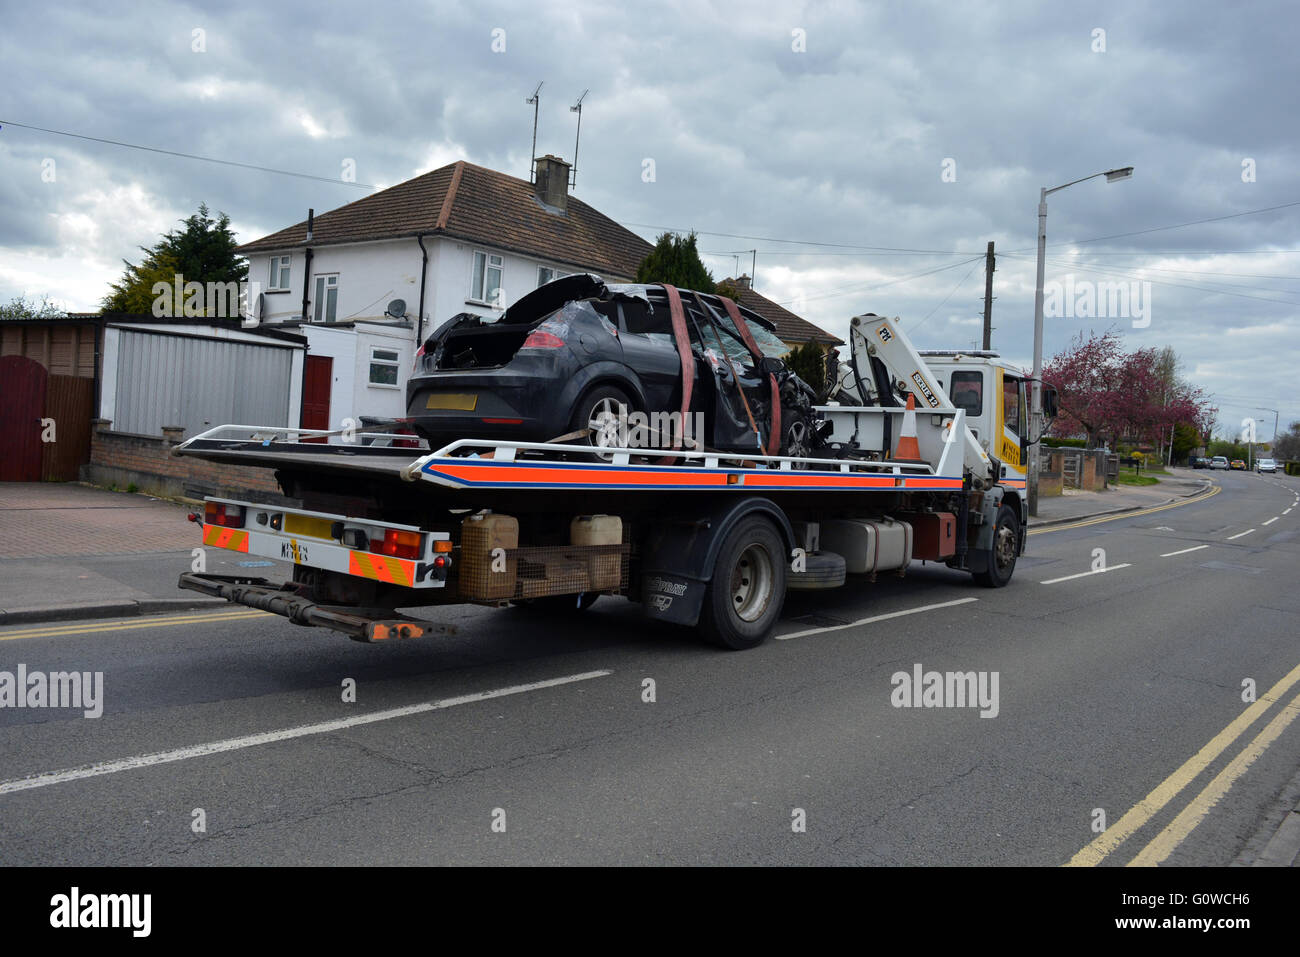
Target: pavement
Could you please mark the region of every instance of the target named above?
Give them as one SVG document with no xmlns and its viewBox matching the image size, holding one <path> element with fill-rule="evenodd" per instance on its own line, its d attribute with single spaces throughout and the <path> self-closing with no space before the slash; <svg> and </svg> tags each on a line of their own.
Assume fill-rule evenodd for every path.
<svg viewBox="0 0 1300 957">
<path fill-rule="evenodd" d="M 114 492 L 75 483 L 0 483 L 0 625 L 146 614 L 226 605 L 226 601 L 177 589 L 178 574 L 189 569 L 193 549 L 201 545 L 199 527 L 186 519 L 192 507 L 137 494 Z M 246 561 L 208 549 L 209 571 L 221 574 L 263 574 L 285 570 L 280 562 Z"/>
<path fill-rule="evenodd" d="M 968 575 L 930 564 L 832 592 L 790 595 L 774 640 L 743 654 L 706 647 L 693 632 L 650 623 L 631 602 L 604 598 L 578 617 L 558 619 L 528 609 L 438 608 L 427 616 L 457 626 L 448 637 L 367 645 L 251 610 L 0 628 L 0 670 L 103 675 L 98 719 L 70 705 L 0 709 L 0 860 L 10 865 L 293 864 L 895 864 L 965 866 L 1158 863 L 1180 866 L 1295 864 L 1300 753 L 1300 588 L 1300 479 L 1231 473 L 1214 476 L 1222 491 L 1163 509 L 1032 529 L 1029 549 L 1006 588 L 979 588 Z M 997 707 L 985 715 L 972 699 L 899 702 L 899 682 L 915 672 L 989 677 Z M 1225 875 L 1203 891 L 1237 891 L 1240 883 Z"/>
<path fill-rule="evenodd" d="M 186 519 L 193 507 L 139 494 L 111 491 L 75 483 L 7 483 L 0 486 L 0 625 L 138 615 L 225 606 L 227 601 L 180 590 L 176 585 L 178 574 L 189 569 L 193 549 L 201 544 L 197 526 Z M 1063 496 L 1039 499 L 1039 516 L 1029 524 L 1036 528 L 1161 505 L 1205 490 L 1208 484 L 1201 473 L 1176 468 L 1174 478 L 1164 478 L 1158 486 L 1113 489 L 1095 493 L 1069 491 Z M 207 549 L 208 571 L 218 574 L 252 574 L 274 580 L 290 575 L 290 565 L 253 558 L 243 560 L 217 549 Z"/>
<path fill-rule="evenodd" d="M 1213 485 L 1207 471 L 1173 467 L 1170 476 L 1158 476 L 1160 483 L 1150 486 L 1115 486 L 1099 492 L 1086 492 L 1067 489 L 1062 496 L 1039 497 L 1037 517 L 1030 519 L 1030 528 L 1083 520 L 1094 517 L 1161 506 L 1205 492 Z"/>
</svg>

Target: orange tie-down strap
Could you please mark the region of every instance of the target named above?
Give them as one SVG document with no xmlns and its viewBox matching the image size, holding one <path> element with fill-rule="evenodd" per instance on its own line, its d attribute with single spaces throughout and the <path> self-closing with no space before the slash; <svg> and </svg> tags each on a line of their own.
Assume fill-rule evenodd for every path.
<svg viewBox="0 0 1300 957">
<path fill-rule="evenodd" d="M 211 525 L 204 525 L 203 538 L 204 544 L 246 553 L 249 549 L 249 532 L 242 530 Z"/>
<path fill-rule="evenodd" d="M 771 424 L 767 452 L 770 456 L 779 454 L 781 435 L 781 411 L 779 387 L 775 375 L 769 375 L 771 394 Z M 735 301 L 724 295 L 719 295 L 726 311 L 738 330 L 744 343 L 754 358 L 756 364 L 760 361 L 763 355 L 742 316 Z"/>
<path fill-rule="evenodd" d="M 669 304 L 671 323 L 681 366 L 682 382 L 682 397 L 681 420 L 684 424 L 688 419 L 695 375 L 695 362 L 683 308 L 679 292 L 675 286 L 663 284 Z"/>
</svg>

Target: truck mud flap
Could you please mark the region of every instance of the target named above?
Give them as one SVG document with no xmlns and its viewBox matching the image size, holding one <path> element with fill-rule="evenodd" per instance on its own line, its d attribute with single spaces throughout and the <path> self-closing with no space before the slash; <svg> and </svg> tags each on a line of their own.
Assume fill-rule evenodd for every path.
<svg viewBox="0 0 1300 957">
<path fill-rule="evenodd" d="M 395 610 L 320 605 L 299 593 L 297 584 L 276 585 L 264 579 L 191 573 L 185 573 L 179 576 L 178 587 L 283 616 L 300 625 L 327 628 L 341 632 L 354 640 L 370 643 L 391 639 L 455 634 L 455 627 L 402 615 Z"/>
</svg>

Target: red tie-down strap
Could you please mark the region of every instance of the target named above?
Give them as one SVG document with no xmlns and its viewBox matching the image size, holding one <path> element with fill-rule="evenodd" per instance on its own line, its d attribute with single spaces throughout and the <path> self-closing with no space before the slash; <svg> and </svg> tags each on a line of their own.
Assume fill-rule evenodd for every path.
<svg viewBox="0 0 1300 957">
<path fill-rule="evenodd" d="M 775 456 L 779 454 L 781 438 L 781 411 L 779 387 L 775 376 L 769 374 L 771 393 L 771 427 L 768 441 L 767 454 Z M 726 311 L 738 330 L 743 341 L 753 357 L 756 365 L 762 359 L 763 355 L 752 335 L 734 300 L 724 295 L 718 295 Z"/>
<path fill-rule="evenodd" d="M 695 375 L 695 361 L 680 295 L 675 286 L 664 284 L 663 287 L 669 303 L 670 318 L 681 367 L 682 387 L 681 425 L 678 436 L 684 435 L 689 414 Z M 680 447 L 680 441 L 674 444 L 675 449 Z M 664 460 L 666 464 L 672 460 Z"/>
</svg>

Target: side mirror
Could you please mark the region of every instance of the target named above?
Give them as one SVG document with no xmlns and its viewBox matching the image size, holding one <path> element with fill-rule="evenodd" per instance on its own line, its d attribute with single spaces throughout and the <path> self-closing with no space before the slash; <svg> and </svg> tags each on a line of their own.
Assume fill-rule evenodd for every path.
<svg viewBox="0 0 1300 957">
<path fill-rule="evenodd" d="M 778 375 L 785 371 L 787 366 L 784 360 L 778 357 L 769 356 L 765 356 L 760 359 L 758 366 L 763 373 L 771 375 Z"/>
<path fill-rule="evenodd" d="M 1055 388 L 1044 385 L 1042 389 L 1042 403 L 1044 416 L 1049 420 L 1057 417 L 1059 410 L 1059 396 L 1058 392 Z"/>
</svg>

